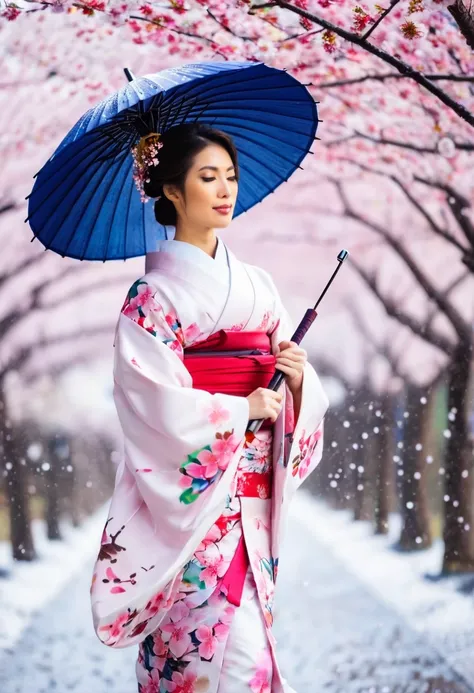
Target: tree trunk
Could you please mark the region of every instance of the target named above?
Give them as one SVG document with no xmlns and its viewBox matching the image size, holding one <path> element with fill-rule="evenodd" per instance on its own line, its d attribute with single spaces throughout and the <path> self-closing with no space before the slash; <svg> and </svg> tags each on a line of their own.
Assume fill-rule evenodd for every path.
<svg viewBox="0 0 474 693">
<path fill-rule="evenodd" d="M 37 558 L 33 540 L 31 523 L 30 502 L 28 491 L 28 471 L 26 460 L 19 455 L 18 443 L 15 437 L 15 431 L 9 423 L 7 417 L 6 403 L 3 391 L 3 384 L 0 380 L 0 442 L 5 462 L 6 475 L 5 480 L 5 487 L 9 505 L 10 537 L 13 559 L 20 561 L 31 561 Z"/>
<path fill-rule="evenodd" d="M 448 11 L 451 13 L 466 41 L 469 47 L 474 50 L 474 8 L 471 0 L 466 0 L 466 3 L 462 0 L 455 0 L 455 2 L 447 6 Z"/>
<path fill-rule="evenodd" d="M 448 370 L 449 385 L 448 400 L 449 421 L 448 426 L 448 436 L 445 454 L 445 465 L 444 538 L 445 546 L 442 570 L 445 574 L 474 571 L 474 535 L 472 506 L 473 494 L 473 452 L 468 430 L 468 397 L 472 352 L 472 344 L 469 334 L 457 346 Z"/>
<path fill-rule="evenodd" d="M 60 516 L 60 504 L 59 483 L 60 471 L 59 473 L 60 460 L 56 452 L 56 440 L 53 438 L 48 441 L 48 460 L 50 467 L 46 474 L 45 479 L 46 510 L 45 512 L 47 528 L 47 535 L 49 540 L 62 540 L 59 522 Z"/>
<path fill-rule="evenodd" d="M 400 511 L 402 519 L 402 530 L 398 545 L 403 551 L 412 551 L 424 549 L 432 545 L 428 504 L 427 481 L 427 470 L 423 448 L 426 442 L 426 434 L 430 421 L 430 411 L 427 390 L 408 382 L 406 389 L 406 408 L 408 415 L 404 424 L 404 443 L 401 455 L 403 459 L 402 474 L 400 481 L 401 496 L 400 503 Z"/>
<path fill-rule="evenodd" d="M 380 400 L 380 416 L 376 418 L 377 425 L 379 431 L 375 440 L 376 446 L 376 457 L 377 471 L 375 477 L 375 534 L 380 535 L 388 534 L 389 526 L 390 498 L 390 493 L 392 482 L 392 472 L 393 464 L 392 460 L 393 450 L 393 436 L 392 432 L 393 418 L 392 404 L 390 396 L 387 395 Z"/>
<path fill-rule="evenodd" d="M 373 430 L 375 414 L 374 398 L 368 387 L 363 387 L 358 396 L 359 403 L 356 407 L 355 428 L 358 434 L 356 439 L 353 460 L 356 466 L 354 471 L 355 477 L 354 521 L 372 521 L 374 516 L 373 473 L 375 467 L 374 460 Z"/>
</svg>

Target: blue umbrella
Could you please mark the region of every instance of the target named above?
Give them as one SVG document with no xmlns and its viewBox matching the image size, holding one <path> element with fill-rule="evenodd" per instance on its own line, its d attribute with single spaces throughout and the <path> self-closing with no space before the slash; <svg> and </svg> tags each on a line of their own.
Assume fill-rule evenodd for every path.
<svg viewBox="0 0 474 693">
<path fill-rule="evenodd" d="M 152 132 L 163 133 L 177 124 L 197 121 L 221 129 L 233 137 L 238 151 L 240 172 L 239 191 L 234 217 L 248 210 L 272 192 L 296 170 L 309 150 L 315 137 L 318 121 L 316 104 L 306 87 L 286 72 L 260 63 L 215 63 L 188 64 L 136 79 L 126 70 L 129 84 L 91 109 L 81 117 L 37 175 L 29 200 L 28 219 L 34 235 L 45 247 L 61 255 L 84 260 L 113 260 L 141 256 L 156 248 L 157 239 L 166 238 L 166 230 L 155 222 L 153 205 L 143 203 L 132 177 L 133 161 L 131 150 L 140 138 Z"/>
</svg>

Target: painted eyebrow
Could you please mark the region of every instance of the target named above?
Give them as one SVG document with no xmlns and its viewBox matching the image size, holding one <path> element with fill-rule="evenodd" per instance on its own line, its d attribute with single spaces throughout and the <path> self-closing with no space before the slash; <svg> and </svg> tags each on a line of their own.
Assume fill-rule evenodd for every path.
<svg viewBox="0 0 474 693">
<path fill-rule="evenodd" d="M 201 171 L 207 169 L 213 170 L 214 171 L 218 171 L 218 168 L 214 166 L 204 166 L 199 169 L 199 171 Z M 228 172 L 234 169 L 234 166 L 232 165 L 227 169 L 227 173 Z"/>
</svg>

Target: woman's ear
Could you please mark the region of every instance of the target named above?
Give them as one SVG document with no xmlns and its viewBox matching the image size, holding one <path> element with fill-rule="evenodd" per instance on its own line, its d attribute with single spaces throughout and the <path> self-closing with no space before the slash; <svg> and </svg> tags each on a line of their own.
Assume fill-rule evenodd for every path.
<svg viewBox="0 0 474 693">
<path fill-rule="evenodd" d="M 163 187 L 163 193 L 168 200 L 175 203 L 179 201 L 179 197 L 178 190 L 176 186 L 171 184 L 165 184 Z"/>
</svg>

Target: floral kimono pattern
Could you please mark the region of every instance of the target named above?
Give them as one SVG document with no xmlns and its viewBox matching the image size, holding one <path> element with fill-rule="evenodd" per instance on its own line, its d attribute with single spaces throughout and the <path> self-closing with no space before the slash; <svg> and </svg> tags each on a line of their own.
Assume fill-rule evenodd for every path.
<svg viewBox="0 0 474 693">
<path fill-rule="evenodd" d="M 287 393 L 284 409 L 271 431 L 262 429 L 256 436 L 246 433 L 249 411 L 247 398 L 195 390 L 183 360 L 183 348 L 206 337 L 216 328 L 216 312 L 220 329 L 264 329 L 271 335 L 272 349 L 291 336 L 291 326 L 270 277 L 260 269 L 240 264 L 220 240 L 215 260 L 185 243 L 168 240 L 156 255 L 157 266 L 132 285 L 123 305 L 115 336 L 114 397 L 124 436 L 124 458 L 118 467 L 114 492 L 91 585 L 92 612 L 97 636 L 110 647 L 139 646 L 137 676 L 139 693 L 187 692 L 218 693 L 281 693 L 288 691 L 276 664 L 272 632 L 274 591 L 277 578 L 279 545 L 289 501 L 295 489 L 320 461 L 322 446 L 322 420 L 328 403 L 313 369 L 309 364 L 305 370 L 300 414 L 293 431 L 291 395 Z M 240 607 L 229 602 L 223 580 L 243 535 L 250 563 Z M 271 498 L 263 491 L 251 499 L 238 494 L 244 472 L 263 473 L 274 470 Z M 242 637 L 245 632 L 256 640 L 250 649 Z"/>
</svg>

